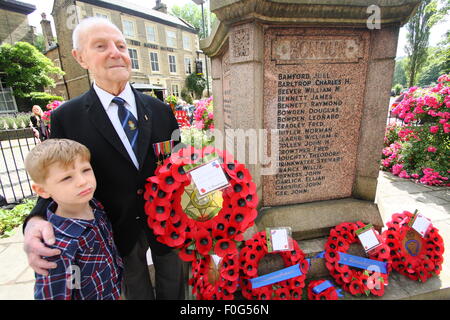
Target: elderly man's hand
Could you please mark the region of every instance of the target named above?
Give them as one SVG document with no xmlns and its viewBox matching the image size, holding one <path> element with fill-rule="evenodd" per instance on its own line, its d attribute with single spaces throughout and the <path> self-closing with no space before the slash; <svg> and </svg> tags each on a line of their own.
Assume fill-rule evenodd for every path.
<svg viewBox="0 0 450 320">
<path fill-rule="evenodd" d="M 35 272 L 44 276 L 48 276 L 48 269 L 53 269 L 57 267 L 56 263 L 49 262 L 42 258 L 52 256 L 58 255 L 62 252 L 57 249 L 52 249 L 45 246 L 45 244 L 52 245 L 55 243 L 55 238 L 52 224 L 39 217 L 33 217 L 28 222 L 25 229 L 24 238 L 24 249 L 27 254 L 29 264 Z"/>
</svg>

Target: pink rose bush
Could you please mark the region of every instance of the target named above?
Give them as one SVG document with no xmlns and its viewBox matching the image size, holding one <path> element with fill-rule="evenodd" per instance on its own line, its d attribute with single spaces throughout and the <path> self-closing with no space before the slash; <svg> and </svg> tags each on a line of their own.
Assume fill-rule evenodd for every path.
<svg viewBox="0 0 450 320">
<path fill-rule="evenodd" d="M 194 116 L 194 124 L 193 122 L 194 127 L 200 130 L 207 130 L 214 129 L 214 125 L 213 104 L 213 98 L 212 96 L 206 99 L 200 100 L 196 103 L 194 103 L 195 108 L 193 116 Z"/>
<path fill-rule="evenodd" d="M 42 120 L 44 120 L 44 122 L 50 126 L 50 120 L 51 112 L 60 106 L 63 102 L 55 100 L 51 103 L 47 104 L 46 107 L 47 110 L 43 112 Z"/>
<path fill-rule="evenodd" d="M 450 186 L 449 180 L 450 174 L 449 166 L 450 152 L 450 126 L 449 122 L 450 116 L 450 75 L 442 75 L 438 80 L 438 84 L 432 88 L 411 87 L 406 93 L 402 101 L 396 105 L 392 111 L 397 117 L 404 120 L 404 125 L 393 124 L 388 126 L 385 133 L 384 146 L 382 153 L 381 168 L 403 178 L 412 179 L 422 184 L 441 186 Z"/>
</svg>

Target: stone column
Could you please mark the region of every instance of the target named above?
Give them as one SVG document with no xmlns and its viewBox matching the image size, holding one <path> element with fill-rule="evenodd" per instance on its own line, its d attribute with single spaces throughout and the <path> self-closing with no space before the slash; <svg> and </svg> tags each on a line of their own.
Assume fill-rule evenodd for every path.
<svg viewBox="0 0 450 320">
<path fill-rule="evenodd" d="M 342 222 L 362 220 L 380 229 L 383 224 L 377 207 L 374 202 L 395 59 L 399 27 L 406 22 L 418 4 L 417 0 L 370 1 L 362 0 L 347 2 L 335 0 L 235 0 L 219 1 L 211 0 L 211 9 L 220 21 L 209 38 L 201 41 L 201 49 L 211 57 L 216 126 L 226 136 L 215 146 L 225 148 L 250 168 L 260 196 L 260 209 L 256 224 L 260 229 L 271 226 L 291 226 L 296 239 L 317 237 L 328 233 L 328 229 Z M 271 160 L 277 164 L 277 171 L 269 175 L 262 155 L 269 151 L 277 156 Z M 267 134 L 273 131 L 279 135 L 262 150 L 261 131 Z M 245 158 L 239 155 L 245 145 Z"/>
</svg>

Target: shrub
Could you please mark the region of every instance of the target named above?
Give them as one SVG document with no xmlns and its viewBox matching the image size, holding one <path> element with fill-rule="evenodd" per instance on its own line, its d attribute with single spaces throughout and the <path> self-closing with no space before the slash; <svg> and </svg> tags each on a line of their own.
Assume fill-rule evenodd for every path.
<svg viewBox="0 0 450 320">
<path fill-rule="evenodd" d="M 402 126 L 391 125 L 386 129 L 385 140 L 381 165 L 383 170 L 389 171 L 403 178 L 412 178 L 421 183 L 429 185 L 449 186 L 450 172 L 449 168 L 450 150 L 450 126 L 448 122 L 450 115 L 450 79 L 450 75 L 443 75 L 438 79 L 438 83 L 435 87 L 426 89 L 415 87 L 410 88 L 401 102 L 391 111 L 406 123 Z"/>
</svg>

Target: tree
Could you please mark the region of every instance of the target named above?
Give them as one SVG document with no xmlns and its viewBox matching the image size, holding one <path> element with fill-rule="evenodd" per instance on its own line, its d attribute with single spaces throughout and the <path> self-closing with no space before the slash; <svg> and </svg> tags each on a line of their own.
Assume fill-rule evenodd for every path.
<svg viewBox="0 0 450 320">
<path fill-rule="evenodd" d="M 4 86 L 12 88 L 15 96 L 21 98 L 29 98 L 32 92 L 42 91 L 44 87 L 55 86 L 55 82 L 50 75 L 63 75 L 64 73 L 60 68 L 54 65 L 52 61 L 41 53 L 37 48 L 30 44 L 25 42 L 18 42 L 13 45 L 6 43 L 0 46 L 0 70 L 6 74 Z"/>
<path fill-rule="evenodd" d="M 190 92 L 194 93 L 195 98 L 197 99 L 201 99 L 203 92 L 206 87 L 206 80 L 200 75 L 193 73 L 186 78 L 185 83 L 186 87 Z"/>
<path fill-rule="evenodd" d="M 424 65 L 428 56 L 428 44 L 430 32 L 430 29 L 445 16 L 449 9 L 449 1 L 446 0 L 443 7 L 439 10 L 437 0 L 422 0 L 414 16 L 409 21 L 406 26 L 408 31 L 407 38 L 407 44 L 405 48 L 408 56 L 408 62 L 406 66 L 406 70 L 409 87 L 414 86 L 417 81 L 417 77 Z"/>
<path fill-rule="evenodd" d="M 396 60 L 394 72 L 393 82 L 393 86 L 399 84 L 403 87 L 405 87 L 407 82 L 405 70 L 405 65 L 407 62 L 407 58 L 402 58 L 398 60 Z"/>
<path fill-rule="evenodd" d="M 205 26 L 205 33 L 203 30 L 202 12 L 200 6 L 193 3 L 188 3 L 183 6 L 174 5 L 171 10 L 170 14 L 180 18 L 191 24 L 194 28 L 198 30 L 199 38 L 206 38 L 209 34 L 207 26 Z M 204 10 L 205 20 L 206 25 L 209 17 L 212 26 L 216 18 L 215 14 L 211 13 L 210 11 Z"/>
</svg>

